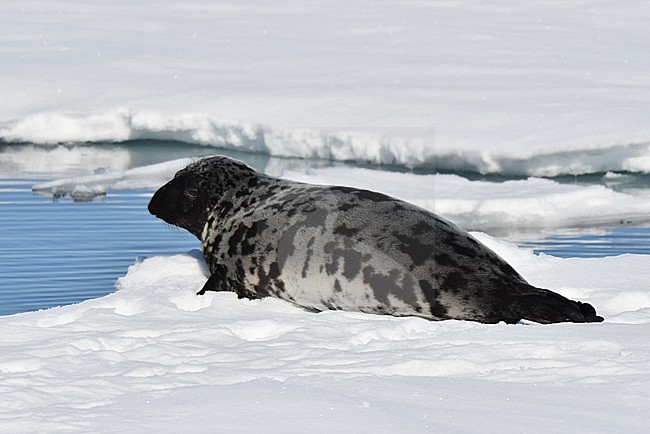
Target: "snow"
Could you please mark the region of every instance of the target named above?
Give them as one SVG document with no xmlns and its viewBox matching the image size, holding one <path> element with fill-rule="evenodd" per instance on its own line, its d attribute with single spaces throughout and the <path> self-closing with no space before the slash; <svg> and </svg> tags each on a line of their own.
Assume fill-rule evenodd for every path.
<svg viewBox="0 0 650 434">
<path fill-rule="evenodd" d="M 398 318 L 342 312 L 311 313 L 278 299 L 240 300 L 233 293 L 196 294 L 209 274 L 199 252 L 138 259 L 109 296 L 70 306 L 0 318 L 0 409 L 1 432 L 146 431 L 176 432 L 190 426 L 197 432 L 285 432 L 377 431 L 518 432 L 534 430 L 592 432 L 645 432 L 648 422 L 650 348 L 646 338 L 650 328 L 649 255 L 626 255 L 596 259 L 562 259 L 522 249 L 479 232 L 473 234 L 536 285 L 593 304 L 607 320 L 601 324 L 564 324 L 545 326 L 529 323 L 488 325 L 458 321 L 431 322 L 418 318 Z M 356 168 L 332 167 L 299 171 L 272 160 L 265 169 L 290 179 L 318 183 L 334 183 L 384 191 L 466 223 L 512 229 L 521 223 L 521 229 L 612 221 L 625 216 L 643 218 L 650 207 L 649 199 L 615 192 L 603 186 L 566 185 L 538 178 L 500 183 L 470 181 L 455 175 L 421 175 Z M 60 193 L 77 189 L 100 192 L 123 189 L 156 188 L 189 162 L 186 158 L 153 165 L 37 184 L 34 190 Z M 621 177 L 611 172 L 605 178 L 613 181 Z"/>
<path fill-rule="evenodd" d="M 650 345 L 646 337 L 650 331 L 649 256 L 629 255 L 600 259 L 563 259 L 536 255 L 478 232 L 477 236 L 513 264 L 529 281 L 594 304 L 607 319 L 603 324 L 541 326 L 532 323 L 487 325 L 458 321 L 431 322 L 418 318 L 399 318 L 333 311 L 314 314 L 277 299 L 240 300 L 232 293 L 195 294 L 208 276 L 199 252 L 139 259 L 117 283 L 117 292 L 102 298 L 44 311 L 1 317 L 2 350 L 0 354 L 0 432 L 176 432 L 190 428 L 195 432 L 351 432 L 477 432 L 575 431 L 580 432 L 643 432 L 649 423 L 646 408 L 650 398 Z"/>
<path fill-rule="evenodd" d="M 0 2 L 0 64 L 4 65 L 0 87 L 0 177 L 63 178 L 34 185 L 35 192 L 88 199 L 120 189 L 154 189 L 190 161 L 185 158 L 139 168 L 131 152 L 112 143 L 143 139 L 164 140 L 275 156 L 389 164 L 398 166 L 532 176 L 527 179 L 497 183 L 470 181 L 455 175 L 426 175 L 334 167 L 305 170 L 297 161 L 273 157 L 263 169 L 270 174 L 307 182 L 343 184 L 386 192 L 448 217 L 466 228 L 494 232 L 646 222 L 650 209 L 648 193 L 631 196 L 608 188 L 637 172 L 650 173 L 650 10 L 646 1 L 581 0 L 524 2 L 339 0 L 324 3 L 283 0 L 274 2 L 172 1 L 109 2 L 14 0 Z M 474 233 L 533 283 L 593 304 L 606 319 L 603 324 L 513 325 L 398 318 L 341 312 L 310 313 L 277 299 L 239 300 L 231 293 L 197 295 L 208 274 L 199 252 L 137 259 L 109 296 L 65 307 L 0 317 L 0 432 L 375 432 L 647 432 L 650 397 L 650 328 L 649 255 L 627 255 L 597 259 L 557 258 L 522 249 L 482 233 Z M 556 183 L 539 176 L 604 172 L 605 186 Z"/>
<path fill-rule="evenodd" d="M 90 5 L 79 0 L 3 2 L 0 6 L 0 24 L 3 28 L 0 63 L 6 66 L 0 86 L 0 140 L 46 144 L 115 141 L 143 138 L 179 140 L 211 146 L 267 153 L 278 156 L 297 156 L 541 176 L 613 171 L 650 171 L 650 83 L 650 31 L 647 25 L 650 14 L 646 1 L 585 0 L 526 2 L 498 0 L 487 3 L 452 0 L 443 2 L 339 0 L 325 3 L 283 0 L 270 5 L 259 0 L 238 4 L 200 0 L 188 2 L 117 1 L 106 5 Z"/>
</svg>

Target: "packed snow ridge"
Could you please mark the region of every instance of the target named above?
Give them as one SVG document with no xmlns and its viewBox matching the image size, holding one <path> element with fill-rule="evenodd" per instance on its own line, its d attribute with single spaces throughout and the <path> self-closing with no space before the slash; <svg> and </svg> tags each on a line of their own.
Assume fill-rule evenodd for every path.
<svg viewBox="0 0 650 434">
<path fill-rule="evenodd" d="M 604 173 L 609 171 L 650 172 L 650 142 L 619 144 L 604 146 L 581 146 L 552 150 L 543 147 L 531 152 L 521 148 L 508 151 L 449 149 L 436 143 L 435 129 L 402 129 L 393 134 L 358 130 L 337 131 L 333 129 L 293 128 L 273 128 L 262 125 L 220 120 L 208 115 L 184 115 L 173 117 L 150 113 L 134 113 L 127 110 L 115 110 L 103 113 L 88 115 L 75 115 L 60 113 L 40 113 L 0 127 L 0 139 L 6 142 L 26 142 L 44 145 L 87 143 L 109 143 L 143 139 L 181 142 L 224 149 L 267 154 L 273 156 L 342 161 L 468 172 L 514 175 L 553 176 L 568 174 Z"/>
</svg>

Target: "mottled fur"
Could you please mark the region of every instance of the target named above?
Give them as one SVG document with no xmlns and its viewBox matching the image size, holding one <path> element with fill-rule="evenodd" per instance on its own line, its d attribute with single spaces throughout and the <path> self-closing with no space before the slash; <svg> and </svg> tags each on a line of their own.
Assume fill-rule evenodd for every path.
<svg viewBox="0 0 650 434">
<path fill-rule="evenodd" d="M 202 290 L 235 291 L 240 297 L 255 298 L 274 296 L 316 311 L 331 309 L 401 316 L 414 315 L 434 320 L 455 319 L 493 323 L 501 321 L 512 323 L 525 319 L 543 323 L 602 321 L 591 305 L 567 299 L 553 292 L 531 286 L 507 263 L 458 226 L 416 206 L 376 192 L 345 187 L 312 185 L 283 180 L 260 174 L 242 163 L 225 157 L 210 157 L 195 162 L 177 173 L 176 177 L 156 192 L 149 205 L 150 212 L 169 223 L 185 228 L 202 241 L 203 253 L 212 274 Z"/>
</svg>

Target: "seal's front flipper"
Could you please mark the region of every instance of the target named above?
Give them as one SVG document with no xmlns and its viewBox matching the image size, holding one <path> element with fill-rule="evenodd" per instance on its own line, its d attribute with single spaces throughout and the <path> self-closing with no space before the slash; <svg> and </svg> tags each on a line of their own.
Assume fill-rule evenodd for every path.
<svg viewBox="0 0 650 434">
<path fill-rule="evenodd" d="M 204 295 L 206 291 L 231 291 L 228 287 L 225 273 L 226 271 L 225 267 L 221 266 L 217 266 L 215 270 L 204 285 L 202 289 L 196 295 Z"/>
</svg>

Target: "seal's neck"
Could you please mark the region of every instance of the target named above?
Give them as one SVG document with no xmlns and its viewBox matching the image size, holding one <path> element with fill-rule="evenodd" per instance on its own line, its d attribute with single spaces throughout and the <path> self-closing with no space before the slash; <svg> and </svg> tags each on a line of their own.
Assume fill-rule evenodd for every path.
<svg viewBox="0 0 650 434">
<path fill-rule="evenodd" d="M 209 206 L 206 210 L 206 214 L 205 223 L 200 234 L 195 234 L 202 242 L 205 248 L 205 242 L 214 242 L 215 233 L 219 232 L 219 227 L 225 221 L 233 217 L 247 209 L 258 206 L 270 197 L 270 195 L 263 193 L 271 191 L 273 186 L 280 185 L 286 182 L 286 181 L 266 175 L 255 173 L 254 176 L 247 177 L 240 179 L 238 183 L 221 192 L 220 197 L 214 201 L 213 205 Z"/>
</svg>

